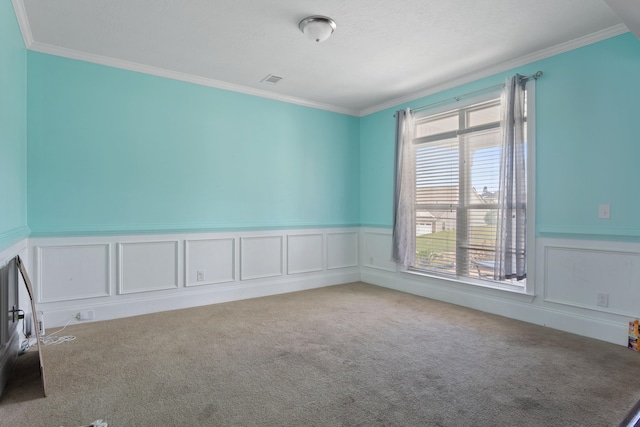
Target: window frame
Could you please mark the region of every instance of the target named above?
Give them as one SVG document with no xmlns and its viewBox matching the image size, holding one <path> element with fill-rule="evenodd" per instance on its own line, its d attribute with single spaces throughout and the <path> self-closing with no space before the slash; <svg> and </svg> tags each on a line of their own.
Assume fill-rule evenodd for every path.
<svg viewBox="0 0 640 427">
<path fill-rule="evenodd" d="M 526 102 L 527 116 L 527 167 L 528 171 L 527 180 L 527 278 L 524 286 L 448 274 L 443 274 L 436 271 L 428 271 L 410 266 L 402 266 L 400 271 L 411 275 L 437 279 L 464 285 L 494 289 L 533 296 L 535 288 L 535 210 L 535 184 L 536 180 L 535 157 L 536 150 L 535 79 L 531 79 L 526 82 L 527 98 Z M 423 117 L 437 115 L 478 104 L 485 103 L 500 97 L 501 88 L 484 94 L 457 101 L 454 106 L 450 103 L 415 113 L 416 121 Z M 438 139 L 446 134 L 456 137 L 460 134 L 471 133 L 467 128 L 461 132 L 452 131 L 416 138 L 412 142 L 412 156 L 415 160 L 415 152 L 418 144 Z M 477 131 L 490 129 L 496 122 L 475 126 L 471 129 Z M 416 223 L 417 202 L 413 204 L 413 222 Z M 414 223 L 412 240 L 416 241 L 416 227 Z M 466 205 L 465 209 L 473 209 L 473 206 Z M 488 208 L 487 204 L 481 207 Z"/>
</svg>

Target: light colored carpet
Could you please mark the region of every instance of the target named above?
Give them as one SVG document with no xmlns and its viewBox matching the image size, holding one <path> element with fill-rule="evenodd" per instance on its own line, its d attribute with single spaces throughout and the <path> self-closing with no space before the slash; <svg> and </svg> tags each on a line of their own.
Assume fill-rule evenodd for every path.
<svg viewBox="0 0 640 427">
<path fill-rule="evenodd" d="M 517 426 L 615 426 L 640 397 L 640 355 L 623 347 L 361 283 L 355 283 L 302 292 L 68 327 L 63 333 L 77 336 L 75 341 L 43 349 L 49 396 L 43 399 L 21 379 L 12 379 L 0 404 L 0 424 L 8 426 L 77 426 L 101 418 L 111 426 Z M 18 371 L 27 364 L 28 356 L 20 357 Z"/>
</svg>

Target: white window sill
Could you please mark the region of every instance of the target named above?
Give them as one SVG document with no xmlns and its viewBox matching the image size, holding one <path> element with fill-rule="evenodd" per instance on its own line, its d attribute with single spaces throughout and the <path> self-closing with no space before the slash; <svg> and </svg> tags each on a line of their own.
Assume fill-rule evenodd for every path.
<svg viewBox="0 0 640 427">
<path fill-rule="evenodd" d="M 456 276 L 442 275 L 409 269 L 399 269 L 400 273 L 410 275 L 414 277 L 435 280 L 437 284 L 450 287 L 454 287 L 461 292 L 469 292 L 487 294 L 520 301 L 523 302 L 531 302 L 535 299 L 536 295 L 523 287 L 486 281 L 460 277 Z M 531 277 L 526 280 L 533 280 Z"/>
</svg>

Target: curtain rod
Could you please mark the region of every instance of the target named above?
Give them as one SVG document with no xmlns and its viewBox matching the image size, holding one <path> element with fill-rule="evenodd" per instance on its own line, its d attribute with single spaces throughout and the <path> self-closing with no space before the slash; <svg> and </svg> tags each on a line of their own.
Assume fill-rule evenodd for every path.
<svg viewBox="0 0 640 427">
<path fill-rule="evenodd" d="M 502 84 L 495 85 L 474 91 L 440 101 L 416 108 L 410 110 L 413 112 L 431 108 L 436 105 L 447 103 L 453 101 L 460 101 L 460 99 L 465 98 L 469 96 L 495 89 L 499 87 L 504 86 L 504 83 L 500 83 Z M 543 75 L 543 71 L 537 71 L 537 72 L 528 76 L 524 76 L 520 77 L 520 81 L 526 81 L 530 79 L 536 79 Z M 395 117 L 395 113 L 393 116 Z"/>
</svg>

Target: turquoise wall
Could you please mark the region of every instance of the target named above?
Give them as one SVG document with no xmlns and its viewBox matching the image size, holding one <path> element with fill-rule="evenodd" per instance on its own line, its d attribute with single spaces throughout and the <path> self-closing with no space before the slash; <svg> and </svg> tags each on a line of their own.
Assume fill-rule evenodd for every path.
<svg viewBox="0 0 640 427">
<path fill-rule="evenodd" d="M 634 217 L 640 206 L 635 187 L 640 181 L 640 147 L 635 131 L 640 106 L 640 40 L 628 33 L 361 118 L 338 114 L 33 52 L 28 52 L 28 223 L 35 236 L 245 228 L 313 227 L 356 225 L 391 227 L 392 205 L 394 111 L 399 108 L 416 107 L 502 82 L 508 74 L 545 72 L 537 84 L 536 229 L 538 235 L 640 239 L 640 229 Z M 3 180 L 17 182 L 17 187 L 3 188 L 5 198 L 17 201 L 0 219 L 0 233 L 25 226 L 24 114 L 24 61 L 7 60 L 13 54 L 25 56 L 13 14 L 12 29 L 1 45 L 3 73 L 10 62 L 13 100 L 1 105 L 14 117 L 0 132 L 12 160 L 1 159 Z M 611 220 L 598 219 L 598 204 L 611 204 Z"/>
<path fill-rule="evenodd" d="M 638 218 L 640 207 L 639 187 L 640 181 L 640 139 L 638 131 L 640 120 L 640 40 L 628 33 L 614 38 L 541 61 L 538 65 L 549 75 L 540 79 L 538 86 L 537 169 L 538 188 L 537 225 L 539 233 L 563 233 L 639 237 L 640 233 Z M 598 219 L 598 204 L 611 204 L 611 220 Z"/>
<path fill-rule="evenodd" d="M 27 218 L 27 160 L 26 153 L 27 145 L 26 122 L 26 79 L 27 67 L 26 50 L 11 2 L 3 1 L 0 5 L 0 250 L 23 238 L 28 237 Z"/>
<path fill-rule="evenodd" d="M 38 53 L 28 52 L 28 164 L 28 221 L 34 235 L 96 234 L 122 232 L 180 231 L 240 228 L 315 227 L 355 225 L 359 224 L 359 118 L 147 75 Z"/>
<path fill-rule="evenodd" d="M 361 161 L 361 224 L 388 227 L 392 226 L 394 111 L 399 108 L 417 107 L 503 82 L 506 76 L 517 72 L 527 75 L 540 70 L 545 73 L 538 81 L 536 87 L 537 140 L 536 171 L 536 230 L 538 235 L 555 235 L 623 239 L 640 237 L 638 186 L 640 182 L 640 140 L 637 128 L 640 118 L 640 41 L 631 32 L 521 67 L 362 118 L 360 139 Z M 611 204 L 611 220 L 598 219 L 599 204 Z"/>
</svg>

